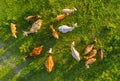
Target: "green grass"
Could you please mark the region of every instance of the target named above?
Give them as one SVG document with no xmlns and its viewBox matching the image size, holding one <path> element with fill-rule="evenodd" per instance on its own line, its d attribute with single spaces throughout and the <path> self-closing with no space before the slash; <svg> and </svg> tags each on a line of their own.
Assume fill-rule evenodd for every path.
<svg viewBox="0 0 120 81">
<path fill-rule="evenodd" d="M 0 0 L 0 56 L 0 81 L 119 81 L 120 79 L 120 67 L 119 69 L 120 63 L 120 32 L 119 34 L 120 28 L 120 0 L 18 0 Z M 103 60 L 98 60 L 90 66 L 90 68 L 86 70 L 85 67 L 85 61 L 83 58 L 84 54 L 83 51 L 87 44 L 89 44 L 96 36 L 98 43 L 94 45 L 97 50 L 99 46 L 103 46 L 103 50 L 105 57 Z M 41 15 L 42 17 L 43 23 L 41 28 L 38 33 L 31 34 L 27 37 L 24 37 L 22 31 L 25 30 L 25 31 L 29 30 L 33 22 L 28 23 L 24 18 L 29 15 Z M 51 31 L 49 27 L 50 24 L 53 24 L 55 29 L 58 31 L 57 28 L 61 25 L 65 24 L 67 25 L 71 25 L 75 23 L 77 22 L 78 23 L 78 27 L 74 30 L 71 32 L 64 34 L 60 32 L 58 32 L 61 39 L 57 40 L 52 37 Z M 60 14 L 62 9 L 65 8 L 71 8 L 75 6 L 78 10 L 59 22 L 54 22 L 54 18 L 59 14 Z M 47 72 L 45 66 L 45 62 L 48 56 L 47 51 L 48 51 L 51 46 L 53 49 L 53 59 L 55 63 L 55 65 L 52 72 L 50 73 Z M 29 54 L 33 48 L 38 46 L 40 45 L 44 45 L 44 48 L 40 56 L 36 57 L 34 57 L 25 62 L 23 61 L 23 57 Z M 80 52 L 81 60 L 82 61 L 78 62 L 72 57 L 70 47 L 72 41 L 75 41 L 76 45 L 76 49 Z M 17 28 L 18 33 L 17 34 L 18 38 L 16 39 L 11 36 L 10 25 L 11 22 L 15 23 Z"/>
</svg>

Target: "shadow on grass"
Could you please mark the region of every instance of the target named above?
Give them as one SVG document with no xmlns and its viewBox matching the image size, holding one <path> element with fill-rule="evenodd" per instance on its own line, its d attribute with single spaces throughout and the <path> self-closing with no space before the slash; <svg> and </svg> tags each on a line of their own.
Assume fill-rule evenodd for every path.
<svg viewBox="0 0 120 81">
<path fill-rule="evenodd" d="M 8 59 L 11 55 L 11 53 L 7 51 L 8 52 L 4 52 L 4 54 L 0 56 L 0 64 L 1 64 Z"/>
<path fill-rule="evenodd" d="M 31 62 L 21 62 L 21 63 L 17 65 L 12 69 L 4 76 L 0 79 L 0 81 L 8 81 L 12 79 L 16 74 L 29 64 Z"/>
</svg>

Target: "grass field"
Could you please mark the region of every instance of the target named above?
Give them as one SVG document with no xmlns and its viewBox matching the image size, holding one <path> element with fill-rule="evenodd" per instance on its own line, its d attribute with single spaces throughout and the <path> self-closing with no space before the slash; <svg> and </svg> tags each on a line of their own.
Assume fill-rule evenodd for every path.
<svg viewBox="0 0 120 81">
<path fill-rule="evenodd" d="M 0 81 L 120 81 L 120 26 L 120 0 L 0 0 Z M 97 61 L 91 65 L 89 69 L 86 70 L 85 66 L 85 62 L 83 50 L 94 38 L 97 38 L 97 42 L 95 45 L 96 50 L 101 46 L 103 47 L 104 59 L 102 60 L 97 59 Z M 31 26 L 34 21 L 28 23 L 24 18 L 30 15 L 41 15 L 43 22 L 41 29 L 37 33 L 31 34 L 27 37 L 23 36 L 23 30 L 28 31 L 31 27 Z M 71 32 L 64 34 L 58 31 L 60 38 L 58 40 L 52 37 L 51 31 L 49 27 L 52 23 L 57 31 L 59 26 L 64 24 L 68 25 L 72 25 L 77 22 L 79 26 Z M 47 72 L 45 66 L 45 62 L 48 56 L 47 52 L 51 46 L 53 49 L 53 58 L 55 65 L 52 72 L 50 73 Z M 64 19 L 59 22 L 54 21 L 54 19 L 59 13 L 60 15 L 63 8 L 72 8 L 74 7 L 78 8 L 76 12 L 72 13 Z M 33 48 L 40 45 L 44 45 L 43 50 L 40 56 L 31 58 L 25 62 L 22 58 L 30 53 Z M 81 58 L 80 62 L 78 62 L 72 57 L 70 47 L 72 41 L 75 41 L 76 47 L 80 54 Z M 17 34 L 18 38 L 11 37 L 10 24 L 11 22 L 15 23 L 17 28 Z"/>
</svg>

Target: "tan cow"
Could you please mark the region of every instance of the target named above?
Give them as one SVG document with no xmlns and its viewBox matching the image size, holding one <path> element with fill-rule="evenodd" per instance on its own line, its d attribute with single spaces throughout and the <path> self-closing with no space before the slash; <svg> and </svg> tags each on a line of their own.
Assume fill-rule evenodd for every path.
<svg viewBox="0 0 120 81">
<path fill-rule="evenodd" d="M 51 47 L 48 53 L 49 53 L 49 54 L 46 61 L 45 66 L 48 72 L 51 72 L 54 66 L 54 62 L 52 56 L 52 49 Z"/>
<path fill-rule="evenodd" d="M 96 60 L 95 58 L 92 58 L 88 59 L 85 63 L 86 69 L 88 69 L 90 64 L 94 63 Z"/>
<path fill-rule="evenodd" d="M 97 52 L 97 50 L 93 49 L 89 54 L 88 56 L 84 56 L 85 59 L 89 59 L 95 56 Z"/>
<path fill-rule="evenodd" d="M 59 36 L 57 32 L 53 27 L 53 25 L 50 25 L 51 31 L 52 29 L 52 34 L 54 38 L 59 39 Z"/>
<path fill-rule="evenodd" d="M 95 43 L 97 42 L 96 38 L 92 41 L 94 42 L 92 42 L 88 45 L 87 46 L 84 51 L 84 54 L 88 54 L 93 48 Z"/>
<path fill-rule="evenodd" d="M 16 25 L 12 23 L 11 24 L 11 28 L 12 36 L 16 38 L 17 38 L 16 33 L 17 33 L 16 29 Z"/>
<path fill-rule="evenodd" d="M 38 32 L 38 31 L 41 27 L 42 23 L 42 20 L 38 19 L 40 20 L 38 20 L 34 23 L 33 24 L 30 30 L 31 31 L 25 32 L 27 31 L 23 31 L 23 35 L 26 36 L 28 36 L 28 34 Z"/>
</svg>

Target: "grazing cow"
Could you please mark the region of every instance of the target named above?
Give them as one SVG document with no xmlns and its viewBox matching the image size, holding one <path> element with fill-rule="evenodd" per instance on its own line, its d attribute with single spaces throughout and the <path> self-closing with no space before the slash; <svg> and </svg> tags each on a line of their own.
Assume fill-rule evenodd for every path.
<svg viewBox="0 0 120 81">
<path fill-rule="evenodd" d="M 52 34 L 54 38 L 59 39 L 59 36 L 55 29 L 54 30 L 53 25 L 50 25 L 51 31 L 52 29 Z"/>
<path fill-rule="evenodd" d="M 74 7 L 73 9 L 67 9 L 67 8 L 62 10 L 62 13 L 69 13 L 69 14 L 75 11 L 76 11 L 78 10 Z"/>
<path fill-rule="evenodd" d="M 42 45 L 38 47 L 37 47 L 32 50 L 32 52 L 28 53 L 30 54 L 23 59 L 26 60 L 27 60 L 27 58 L 40 55 L 43 48 L 43 45 Z"/>
<path fill-rule="evenodd" d="M 90 64 L 94 63 L 96 60 L 95 58 L 92 58 L 88 59 L 85 63 L 86 69 L 88 69 Z"/>
<path fill-rule="evenodd" d="M 38 19 L 40 20 L 38 20 L 34 23 L 33 24 L 31 29 L 29 30 L 31 31 L 25 32 L 27 31 L 23 31 L 23 35 L 26 36 L 28 36 L 28 34 L 37 32 L 41 27 L 42 23 L 42 20 Z"/>
<path fill-rule="evenodd" d="M 89 54 L 88 56 L 84 56 L 85 59 L 89 59 L 95 56 L 97 52 L 97 50 L 93 49 Z"/>
<path fill-rule="evenodd" d="M 42 17 L 38 15 L 32 16 L 32 15 L 25 18 L 28 22 L 31 21 L 35 20 L 36 19 L 41 18 Z"/>
<path fill-rule="evenodd" d="M 16 38 L 17 38 L 16 33 L 17 33 L 16 29 L 16 25 L 12 23 L 11 24 L 11 28 L 12 36 Z"/>
<path fill-rule="evenodd" d="M 97 42 L 96 38 L 92 41 L 94 42 L 90 42 L 92 43 L 88 45 L 87 46 L 84 51 L 84 54 L 88 54 L 93 48 L 95 43 Z"/>
<path fill-rule="evenodd" d="M 102 60 L 103 58 L 103 53 L 102 48 L 101 46 L 98 50 L 98 58 Z"/>
<path fill-rule="evenodd" d="M 72 56 L 78 61 L 80 61 L 80 56 L 78 55 L 80 55 L 78 51 L 74 48 L 75 45 L 74 40 L 71 45 Z"/>
<path fill-rule="evenodd" d="M 59 15 L 54 19 L 57 21 L 59 21 L 63 19 L 70 14 L 67 14 L 69 13 L 65 14 L 61 14 Z"/>
<path fill-rule="evenodd" d="M 49 53 L 49 54 L 46 61 L 45 66 L 48 72 L 50 73 L 52 70 L 54 66 L 54 62 L 52 56 L 52 49 L 51 47 L 48 53 Z"/>
<path fill-rule="evenodd" d="M 58 27 L 58 30 L 63 33 L 66 33 L 73 30 L 77 27 L 77 23 L 75 23 L 72 27 L 66 26 L 68 25 L 63 25 Z"/>
</svg>

